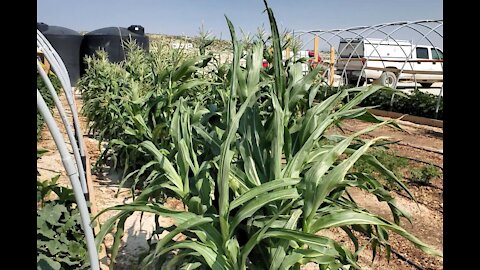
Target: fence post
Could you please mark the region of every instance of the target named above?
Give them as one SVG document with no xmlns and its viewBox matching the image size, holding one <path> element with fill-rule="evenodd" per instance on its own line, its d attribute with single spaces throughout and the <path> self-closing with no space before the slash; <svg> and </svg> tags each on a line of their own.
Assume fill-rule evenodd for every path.
<svg viewBox="0 0 480 270">
<path fill-rule="evenodd" d="M 315 35 L 314 40 L 314 62 L 318 63 L 318 59 L 319 47 L 319 39 L 318 35 Z"/>
<path fill-rule="evenodd" d="M 333 46 L 331 46 L 330 51 L 330 70 L 329 75 L 330 73 L 329 84 L 331 86 L 333 86 L 335 74 L 334 75 L 334 70 L 335 54 L 335 50 Z"/>
<path fill-rule="evenodd" d="M 293 51 L 293 61 L 296 61 L 296 55 L 298 52 L 298 46 L 297 49 Z M 292 30 L 292 38 L 295 39 L 295 32 L 296 31 Z"/>
</svg>

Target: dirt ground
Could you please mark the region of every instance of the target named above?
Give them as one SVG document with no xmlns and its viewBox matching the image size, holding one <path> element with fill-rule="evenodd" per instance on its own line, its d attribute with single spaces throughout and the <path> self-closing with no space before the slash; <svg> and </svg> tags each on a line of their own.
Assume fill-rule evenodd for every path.
<svg viewBox="0 0 480 270">
<path fill-rule="evenodd" d="M 420 186 L 406 180 L 408 187 L 417 200 L 418 204 L 406 198 L 404 193 L 392 192 L 399 207 L 411 214 L 412 224 L 405 220 L 401 221 L 404 228 L 423 241 L 439 250 L 443 251 L 443 173 L 433 179 L 430 186 Z M 403 171 L 407 176 L 409 168 L 432 164 L 443 170 L 443 129 L 415 124 L 404 121 L 400 121 L 403 131 L 387 127 L 380 128 L 364 136 L 366 138 L 380 136 L 388 136 L 401 142 L 391 146 L 397 155 L 409 158 L 409 165 Z M 372 263 L 372 250 L 367 247 L 359 255 L 359 264 L 365 269 L 443 269 L 443 259 L 427 255 L 399 236 L 392 233 L 390 237 L 393 251 L 389 262 L 384 255 L 377 256 Z M 150 236 L 153 230 L 154 216 L 145 214 L 140 221 L 140 215 L 134 215 L 128 219 L 125 228 L 126 233 L 122 240 L 122 246 L 118 255 L 116 269 L 135 269 L 136 261 L 139 254 L 148 247 L 145 239 Z M 121 173 L 114 171 L 108 171 L 104 173 L 92 175 L 97 208 L 101 209 L 131 201 L 130 191 L 126 189 L 121 189 L 116 197 Z M 42 133 L 42 137 L 37 147 L 49 150 L 37 163 L 37 169 L 40 175 L 40 179 L 47 179 L 60 173 L 60 184 L 71 186 L 64 171 L 60 156 L 46 126 Z M 392 221 L 389 209 L 386 203 L 377 201 L 373 195 L 354 189 L 348 189 L 349 192 L 359 205 Z M 84 139 L 92 167 L 100 154 L 100 147 L 97 140 L 85 136 Z M 319 233 L 336 239 L 353 250 L 353 244 L 345 233 L 339 229 L 333 229 Z M 347 120 L 341 128 L 348 134 L 366 127 L 369 124 L 356 120 Z M 116 213 L 112 211 L 100 216 L 99 220 L 102 224 Z M 183 209 L 181 204 L 171 199 L 166 204 L 173 208 Z M 110 235 L 105 241 L 108 255 L 113 239 Z M 161 217 L 160 223 L 166 226 L 173 220 Z M 308 264 L 301 269 L 318 269 L 318 265 Z M 80 116 L 83 132 L 87 132 L 85 119 Z M 55 113 L 56 119 L 64 134 L 66 134 L 62 127 L 60 117 Z M 81 106 L 81 101 L 78 94 L 76 100 L 79 111 Z M 110 259 L 103 257 L 101 261 L 108 265 Z M 360 242 L 365 244 L 366 240 L 359 236 Z M 65 96 L 60 97 L 66 106 Z M 72 120 L 70 112 L 68 119 Z"/>
</svg>

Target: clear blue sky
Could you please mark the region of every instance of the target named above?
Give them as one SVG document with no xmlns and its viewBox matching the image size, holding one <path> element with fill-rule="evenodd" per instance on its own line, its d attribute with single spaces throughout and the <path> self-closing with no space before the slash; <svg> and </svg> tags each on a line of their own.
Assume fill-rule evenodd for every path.
<svg viewBox="0 0 480 270">
<path fill-rule="evenodd" d="M 198 29 L 203 23 L 206 30 L 211 30 L 215 36 L 225 39 L 229 38 L 228 30 L 224 16 L 225 13 L 232 21 L 236 28 L 241 28 L 246 32 L 255 33 L 257 28 L 263 24 L 268 29 L 267 15 L 263 13 L 264 7 L 263 0 L 90 0 L 37 0 L 37 21 L 69 28 L 78 31 L 89 31 L 104 27 L 115 26 L 127 27 L 132 24 L 139 24 L 145 27 L 146 33 L 153 33 L 183 35 L 193 36 L 198 34 Z M 294 30 L 313 30 L 320 29 L 324 30 L 399 21 L 408 21 L 424 19 L 443 19 L 443 0 L 332 0 L 328 1 L 300 0 L 270 0 L 269 4 L 273 10 L 280 28 L 286 28 Z"/>
<path fill-rule="evenodd" d="M 231 19 L 235 26 L 254 33 L 256 28 L 267 21 L 266 15 L 262 13 L 264 8 L 262 0 L 132 0 L 37 0 L 37 21 L 66 27 L 79 31 L 89 31 L 108 26 L 128 26 L 132 24 L 138 24 L 143 25 L 148 33 L 176 34 L 197 35 L 199 26 L 204 23 L 206 29 L 210 29 L 218 36 L 221 32 L 225 36 L 228 32 L 224 17 L 224 13 Z M 270 0 L 269 4 L 273 9 L 278 23 L 291 29 L 301 29 L 305 30 L 341 28 L 352 26 L 365 25 L 387 22 L 424 19 L 443 19 L 443 0 L 335 0 L 325 1 L 303 0 Z"/>
</svg>

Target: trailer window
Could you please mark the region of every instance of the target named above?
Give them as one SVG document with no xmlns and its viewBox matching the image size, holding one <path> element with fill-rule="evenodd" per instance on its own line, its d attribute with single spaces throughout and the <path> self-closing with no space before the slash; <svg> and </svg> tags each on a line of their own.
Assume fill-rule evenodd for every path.
<svg viewBox="0 0 480 270">
<path fill-rule="evenodd" d="M 355 58 L 359 58 L 363 57 L 364 53 L 364 46 L 357 41 L 351 41 L 353 42 L 345 41 L 341 41 L 339 45 L 339 49 L 338 50 L 340 53 L 340 57 L 343 58 L 350 58 L 348 57 Z"/>
<path fill-rule="evenodd" d="M 443 59 L 443 55 L 442 51 L 441 51 L 438 49 L 432 48 L 431 51 L 432 55 L 432 59 L 438 60 L 442 60 Z"/>
<path fill-rule="evenodd" d="M 427 48 L 417 47 L 416 50 L 416 54 L 418 59 L 429 59 L 428 54 L 428 50 Z"/>
</svg>

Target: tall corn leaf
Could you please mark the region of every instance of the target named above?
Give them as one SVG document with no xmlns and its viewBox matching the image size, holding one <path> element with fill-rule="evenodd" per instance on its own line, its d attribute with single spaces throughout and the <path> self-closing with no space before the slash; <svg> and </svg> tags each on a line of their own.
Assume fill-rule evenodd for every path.
<svg viewBox="0 0 480 270">
<path fill-rule="evenodd" d="M 255 91 L 259 84 L 260 80 L 260 75 L 263 57 L 263 48 L 264 50 L 263 44 L 258 42 L 253 45 L 252 51 L 249 58 L 247 58 L 247 92 Z"/>
<path fill-rule="evenodd" d="M 281 167 L 282 153 L 284 141 L 284 113 L 275 95 L 272 95 L 272 100 L 274 112 L 272 124 L 270 128 L 273 133 L 273 136 L 271 146 L 271 159 L 270 163 L 271 167 L 270 175 L 270 179 L 277 179 L 281 178 Z"/>
<path fill-rule="evenodd" d="M 147 267 L 153 263 L 158 254 L 160 254 L 162 249 L 177 235 L 182 232 L 186 230 L 192 229 L 199 226 L 213 221 L 211 218 L 200 218 L 196 219 L 191 219 L 184 222 L 179 225 L 173 230 L 167 234 L 161 239 L 156 243 L 155 250 L 153 253 L 151 253 L 144 258 L 141 263 L 141 267 Z"/>
<path fill-rule="evenodd" d="M 348 158 L 335 167 L 324 177 L 319 181 L 317 183 L 315 190 L 315 194 L 312 201 L 312 206 L 304 209 L 307 217 L 305 221 L 304 230 L 307 232 L 312 232 L 310 228 L 311 223 L 314 217 L 317 210 L 323 202 L 326 197 L 331 190 L 337 185 L 344 180 L 344 178 L 348 171 L 353 165 L 368 149 L 375 141 L 379 140 L 385 137 L 378 137 L 371 140 L 361 147 L 353 154 Z"/>
<path fill-rule="evenodd" d="M 259 196 L 254 200 L 252 200 L 248 203 L 240 208 L 236 214 L 233 218 L 230 224 L 230 236 L 233 235 L 234 231 L 239 223 L 246 218 L 250 216 L 263 206 L 269 203 L 280 200 L 295 199 L 299 197 L 298 191 L 294 188 L 281 189 L 274 191 Z"/>
<path fill-rule="evenodd" d="M 145 141 L 139 144 L 139 146 L 144 148 L 150 152 L 154 157 L 157 161 L 160 167 L 163 171 L 165 171 L 167 177 L 175 186 L 180 192 L 179 196 L 180 195 L 184 195 L 184 184 L 182 181 L 182 179 L 168 159 L 161 154 L 156 147 L 151 141 Z"/>
<path fill-rule="evenodd" d="M 264 0 L 264 3 L 269 19 L 271 31 L 271 39 L 273 47 L 273 58 L 274 80 L 274 90 L 275 96 L 277 96 L 280 104 L 283 109 L 285 105 L 284 95 L 285 97 L 285 92 L 286 78 L 285 71 L 283 67 L 282 58 L 282 47 L 280 41 L 280 36 L 274 15 L 272 10 L 268 6 L 267 0 Z"/>
<path fill-rule="evenodd" d="M 273 190 L 288 186 L 293 186 L 300 182 L 300 179 L 286 178 L 270 181 L 259 186 L 251 189 L 237 198 L 233 200 L 230 204 L 230 211 L 241 205 L 250 201 L 260 195 L 264 194 Z"/>
<path fill-rule="evenodd" d="M 214 251 L 207 246 L 197 242 L 193 241 L 186 240 L 181 242 L 175 243 L 168 246 L 161 250 L 158 256 L 160 256 L 172 250 L 179 249 L 191 249 L 197 251 L 205 260 L 205 261 L 212 270 L 227 270 L 232 269 L 224 256 Z"/>
<path fill-rule="evenodd" d="M 333 227 L 337 227 L 356 224 L 361 224 L 378 225 L 385 228 L 389 229 L 407 239 L 413 243 L 417 247 L 423 251 L 429 254 L 439 256 L 443 256 L 442 253 L 425 244 L 420 240 L 399 226 L 392 223 L 382 218 L 373 215 L 368 213 L 350 210 L 343 210 L 327 215 L 323 216 L 312 225 L 312 231 L 317 231 L 328 228 Z"/>
<path fill-rule="evenodd" d="M 271 264 L 269 269 L 272 270 L 280 269 L 281 265 L 283 265 L 284 260 L 288 250 L 287 249 L 289 244 L 289 240 L 280 240 L 277 245 L 277 247 L 272 248 L 273 254 L 271 261 Z M 302 209 L 297 209 L 293 211 L 291 216 L 287 222 L 284 227 L 286 229 L 295 230 L 297 227 L 297 223 L 302 213 Z"/>
</svg>

